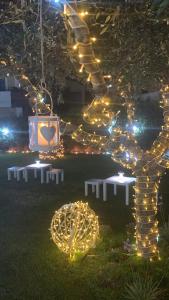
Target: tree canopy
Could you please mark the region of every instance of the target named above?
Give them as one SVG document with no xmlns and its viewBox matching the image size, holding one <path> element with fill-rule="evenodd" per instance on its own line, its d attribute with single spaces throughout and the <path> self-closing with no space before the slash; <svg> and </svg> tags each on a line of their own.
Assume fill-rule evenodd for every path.
<svg viewBox="0 0 169 300">
<path fill-rule="evenodd" d="M 107 8 L 97 9 L 97 14 L 91 18 L 91 26 L 93 33 L 96 33 L 98 40 L 96 51 L 101 54 L 103 71 L 112 75 L 113 82 L 115 86 L 119 86 L 119 78 L 122 85 L 132 91 L 132 93 L 137 93 L 143 91 L 149 91 L 158 90 L 161 85 L 161 80 L 168 83 L 169 73 L 169 41 L 168 19 L 157 16 L 156 11 L 154 11 L 148 0 L 144 4 L 137 6 L 118 6 L 115 8 Z"/>
<path fill-rule="evenodd" d="M 95 50 L 101 60 L 101 66 L 104 74 L 112 74 L 112 82 L 114 86 L 124 89 L 133 95 L 145 91 L 150 91 L 159 90 L 161 85 L 161 81 L 168 82 L 169 74 L 169 39 L 168 20 L 166 16 L 166 11 L 162 15 L 157 15 L 157 5 L 162 5 L 162 1 L 155 4 L 154 8 L 150 1 L 141 2 L 137 5 L 125 4 L 117 0 L 113 6 L 103 6 L 102 4 L 87 6 L 89 10 L 89 15 L 87 21 L 91 29 L 92 34 L 98 39 L 95 45 Z M 0 35 L 1 39 L 0 52 L 1 57 L 7 57 L 14 56 L 17 61 L 22 64 L 25 71 L 35 85 L 39 83 L 41 76 L 40 36 L 39 17 L 39 8 L 38 1 L 18 1 L 14 0 L 7 3 L 5 1 L 1 3 L 0 20 Z M 69 29 L 66 33 L 64 22 L 57 7 L 52 7 L 49 1 L 43 1 L 43 27 L 44 33 L 45 67 L 46 79 L 48 87 L 52 92 L 54 96 L 58 88 L 64 87 L 65 77 L 80 78 L 83 80 L 86 77 L 78 72 L 78 60 L 76 54 L 72 52 L 73 38 L 69 32 Z"/>
<path fill-rule="evenodd" d="M 1 3 L 0 18 L 0 37 L 1 41 L 0 50 L 0 56 L 9 60 L 11 57 L 24 68 L 26 75 L 29 77 L 33 84 L 37 85 L 40 83 L 41 75 L 41 51 L 40 46 L 41 38 L 39 17 L 40 19 L 38 1 L 12 1 Z M 47 86 L 52 92 L 54 96 L 59 88 L 63 88 L 66 76 L 74 77 L 76 73 L 74 67 L 69 58 L 67 47 L 67 37 L 64 24 L 59 12 L 51 7 L 49 3 L 45 1 L 43 4 L 43 23 L 44 45 L 44 56 L 45 74 Z"/>
</svg>

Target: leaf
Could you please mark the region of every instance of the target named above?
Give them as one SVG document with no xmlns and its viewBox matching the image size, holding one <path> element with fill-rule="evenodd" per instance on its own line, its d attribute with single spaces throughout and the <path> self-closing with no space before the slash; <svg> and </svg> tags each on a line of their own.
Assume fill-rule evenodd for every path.
<svg viewBox="0 0 169 300">
<path fill-rule="evenodd" d="M 96 20 L 100 17 L 101 13 L 99 11 L 96 15 Z"/>
<path fill-rule="evenodd" d="M 109 27 L 109 23 L 108 25 L 104 27 L 100 33 L 100 35 L 104 34 L 108 29 Z"/>
<path fill-rule="evenodd" d="M 105 23 L 108 23 L 111 19 L 111 17 L 113 16 L 109 15 L 106 17 Z"/>
<path fill-rule="evenodd" d="M 160 5 L 160 12 L 163 12 L 165 9 L 166 8 L 169 6 L 169 0 L 163 0 L 161 4 Z"/>
<path fill-rule="evenodd" d="M 157 9 L 157 15 L 159 15 L 164 12 L 164 11 L 169 5 L 169 0 L 154 0 L 152 6 L 153 10 L 154 8 Z"/>
<path fill-rule="evenodd" d="M 120 13 L 120 6 L 117 6 L 115 11 L 114 12 L 114 13 L 112 17 L 113 22 L 119 17 Z"/>
</svg>

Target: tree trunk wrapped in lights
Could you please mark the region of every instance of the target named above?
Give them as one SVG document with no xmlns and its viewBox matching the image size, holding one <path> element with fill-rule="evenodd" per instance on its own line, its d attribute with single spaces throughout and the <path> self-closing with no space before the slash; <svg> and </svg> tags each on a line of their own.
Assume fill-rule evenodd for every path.
<svg viewBox="0 0 169 300">
<path fill-rule="evenodd" d="M 157 214 L 158 188 L 161 176 L 165 169 L 169 167 L 169 163 L 165 158 L 165 154 L 169 147 L 169 86 L 166 86 L 161 92 L 164 111 L 164 127 L 149 151 L 143 151 L 138 144 L 135 136 L 131 132 L 123 131 L 119 128 L 114 129 L 110 135 L 104 136 L 100 136 L 96 134 L 91 134 L 84 131 L 81 126 L 73 133 L 73 139 L 86 145 L 93 145 L 103 151 L 112 151 L 112 156 L 113 160 L 127 168 L 131 169 L 136 178 L 135 195 L 135 210 L 134 215 L 136 222 L 136 239 L 137 255 L 150 260 L 159 258 L 158 244 L 158 222 L 156 218 Z M 89 36 L 89 30 L 87 24 L 82 20 L 75 7 L 70 7 L 70 5 L 66 5 L 65 13 L 68 17 L 69 23 L 75 35 L 76 41 L 79 48 L 79 58 L 83 68 L 87 71 L 96 94 L 99 98 L 99 106 L 103 97 L 104 99 L 104 82 L 97 66 Z M 105 123 L 104 117 L 105 109 L 103 109 L 103 113 L 99 115 L 96 100 L 96 98 L 85 112 L 84 119 L 89 123 L 96 125 L 109 125 L 108 119 L 111 120 L 111 113 L 108 108 L 107 119 Z M 131 127 L 133 123 L 135 115 L 135 106 L 132 100 L 128 100 L 123 91 L 121 96 L 125 98 L 125 104 L 128 121 Z M 95 113 L 95 119 L 92 117 Z M 127 152 L 128 156 L 124 156 Z"/>
<path fill-rule="evenodd" d="M 93 88 L 95 92 L 96 97 L 100 97 L 104 96 L 107 92 L 107 89 L 105 81 L 103 76 L 98 65 L 99 61 L 96 58 L 93 50 L 92 43 L 89 30 L 87 25 L 86 23 L 80 15 L 76 13 L 72 6 L 65 5 L 65 9 L 64 12 L 65 14 L 68 18 L 69 24 L 73 31 L 75 36 L 76 41 L 76 45 L 74 47 L 75 49 L 78 48 L 79 57 L 79 61 L 81 65 L 85 68 L 85 70 L 90 76 L 90 80 L 93 86 Z"/>
<path fill-rule="evenodd" d="M 137 176 L 135 191 L 135 211 L 134 216 L 136 220 L 136 243 L 138 251 L 138 256 L 142 256 L 151 260 L 158 255 L 158 251 L 157 247 L 158 237 L 158 223 L 156 220 L 157 211 L 158 189 L 157 179 L 156 176 Z"/>
</svg>

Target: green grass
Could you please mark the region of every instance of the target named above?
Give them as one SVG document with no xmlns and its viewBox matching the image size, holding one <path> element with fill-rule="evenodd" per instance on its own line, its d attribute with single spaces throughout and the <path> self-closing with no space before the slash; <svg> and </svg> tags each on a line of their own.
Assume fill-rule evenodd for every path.
<svg viewBox="0 0 169 300">
<path fill-rule="evenodd" d="M 65 156 L 64 159 L 52 162 L 53 165 L 59 168 L 64 168 L 66 181 L 58 186 L 54 184 L 40 184 L 40 180 L 31 178 L 28 183 L 12 181 L 7 182 L 7 167 L 14 165 L 26 165 L 35 161 L 37 157 L 33 154 L 0 154 L 0 161 L 0 299 L 5 300 L 93 300 L 123 300 L 124 288 L 134 271 L 139 272 L 144 276 L 145 264 L 134 258 L 128 258 L 120 249 L 116 256 L 111 249 L 120 248 L 125 237 L 125 226 L 132 221 L 132 200 L 130 206 L 126 207 L 124 201 L 125 194 L 123 188 L 119 188 L 117 196 L 113 198 L 111 188 L 109 186 L 108 201 L 96 200 L 93 194 L 88 197 L 84 198 L 84 180 L 91 178 L 106 178 L 119 171 L 119 167 L 113 163 L 109 156 Z M 72 264 L 68 263 L 67 258 L 59 251 L 50 238 L 50 222 L 55 210 L 66 203 L 73 202 L 79 200 L 88 201 L 91 208 L 93 208 L 98 216 L 100 224 L 105 226 L 101 232 L 101 237 L 96 248 L 90 251 L 88 255 L 79 261 Z M 148 270 L 156 280 L 161 280 L 164 287 L 169 285 L 169 268 L 166 259 L 156 264 L 148 265 Z M 161 189 L 164 190 L 164 201 L 165 213 L 169 212 L 167 199 L 169 193 L 165 188 L 167 184 L 167 174 L 161 185 Z M 132 199 L 132 190 L 129 197 Z"/>
</svg>

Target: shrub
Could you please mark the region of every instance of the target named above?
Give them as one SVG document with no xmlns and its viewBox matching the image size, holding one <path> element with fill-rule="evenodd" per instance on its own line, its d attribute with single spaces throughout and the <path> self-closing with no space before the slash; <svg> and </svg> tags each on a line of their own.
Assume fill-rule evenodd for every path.
<svg viewBox="0 0 169 300">
<path fill-rule="evenodd" d="M 125 289 L 124 298 L 130 300 L 153 300 L 160 299 L 159 297 L 162 293 L 162 291 L 159 286 L 160 282 L 154 282 L 152 278 L 148 276 L 143 277 L 139 275 L 141 274 L 136 273 L 133 277 L 133 278 L 132 282 L 127 284 Z"/>
<path fill-rule="evenodd" d="M 164 222 L 164 224 L 160 229 L 160 241 L 163 243 L 167 246 L 169 246 L 169 217 L 168 220 L 165 224 Z"/>
</svg>

